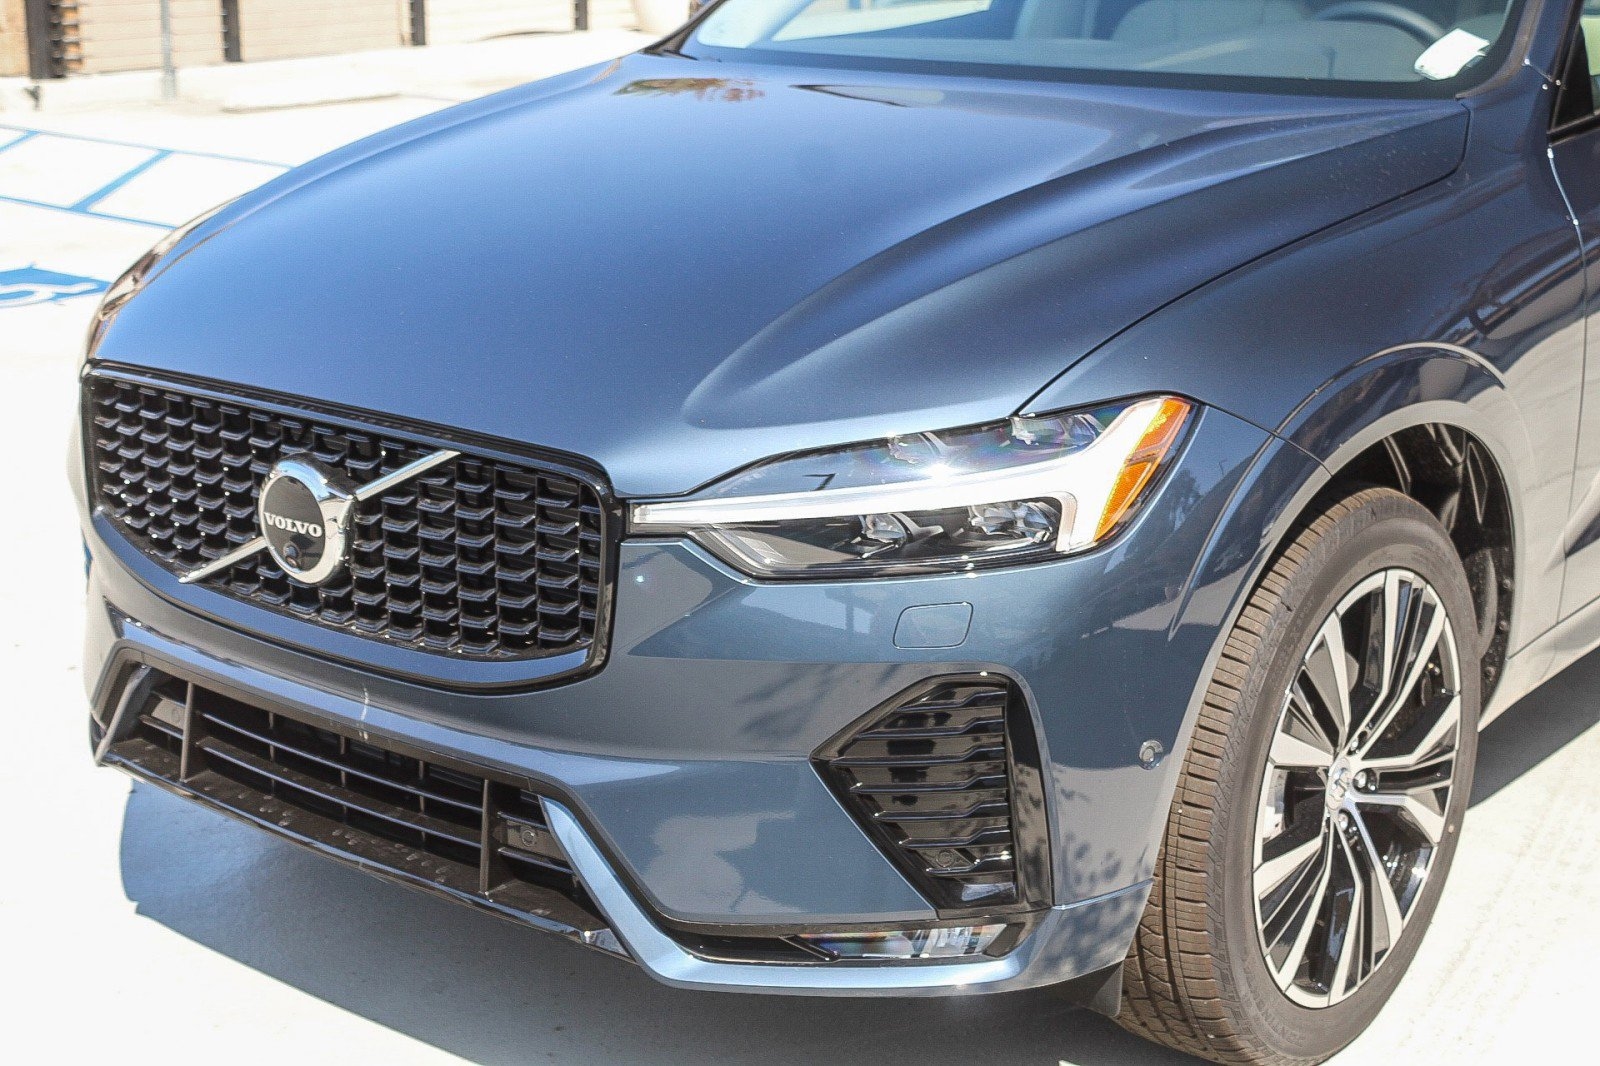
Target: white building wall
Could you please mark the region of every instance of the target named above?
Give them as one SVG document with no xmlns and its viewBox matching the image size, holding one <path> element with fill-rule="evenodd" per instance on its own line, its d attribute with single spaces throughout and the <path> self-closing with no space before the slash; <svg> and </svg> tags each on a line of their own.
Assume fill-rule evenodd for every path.
<svg viewBox="0 0 1600 1066">
<path fill-rule="evenodd" d="M 569 0 L 426 0 L 428 44 L 446 44 L 470 42 L 513 34 L 536 32 L 564 32 L 573 29 L 573 3 Z M 632 28 L 635 23 L 630 0 L 590 0 L 591 28 Z"/>
</svg>

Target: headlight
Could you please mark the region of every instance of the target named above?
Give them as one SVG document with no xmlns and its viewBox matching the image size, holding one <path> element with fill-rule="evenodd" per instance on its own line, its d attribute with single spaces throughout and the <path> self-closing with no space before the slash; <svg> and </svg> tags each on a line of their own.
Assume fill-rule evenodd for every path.
<svg viewBox="0 0 1600 1066">
<path fill-rule="evenodd" d="M 128 300 L 143 288 L 157 265 L 190 234 L 233 202 L 230 200 L 171 230 L 159 240 L 108 288 L 94 316 L 86 349 L 87 357 L 92 358 L 110 324 Z"/>
<path fill-rule="evenodd" d="M 1193 408 L 1187 401 L 1162 395 L 1086 410 L 1015 418 L 979 427 L 916 435 L 775 459 L 735 475 L 691 500 L 636 504 L 631 511 L 631 532 L 645 535 L 688 534 L 731 565 L 757 577 L 802 578 L 965 570 L 1033 561 L 1089 550 L 1113 535 L 1129 519 L 1173 454 Z"/>
</svg>

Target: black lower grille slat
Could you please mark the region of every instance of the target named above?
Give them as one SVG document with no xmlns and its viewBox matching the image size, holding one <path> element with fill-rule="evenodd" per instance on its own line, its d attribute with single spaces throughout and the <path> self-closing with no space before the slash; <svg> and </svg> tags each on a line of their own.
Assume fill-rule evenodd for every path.
<svg viewBox="0 0 1600 1066">
<path fill-rule="evenodd" d="M 980 719 L 953 726 L 902 726 L 895 724 L 888 728 L 875 730 L 862 735 L 862 740 L 903 740 L 918 739 L 941 740 L 957 738 L 977 733 L 998 733 L 1004 730 L 1004 717 Z"/>
<path fill-rule="evenodd" d="M 997 765 L 1005 758 L 1005 751 L 1003 743 L 984 746 L 974 751 L 957 754 L 906 752 L 902 754 L 870 755 L 842 758 L 834 762 L 840 767 L 873 767 L 892 768 L 906 765 L 910 759 L 916 758 L 916 765 L 930 767 L 974 763 Z"/>
<path fill-rule="evenodd" d="M 348 565 L 319 586 L 291 579 L 264 551 L 199 581 L 200 586 L 310 623 L 431 654 L 486 661 L 532 659 L 593 649 L 601 625 L 606 539 L 601 490 L 574 472 L 463 453 L 388 493 L 355 505 Z M 283 457 L 311 458 L 355 485 L 366 484 L 440 450 L 397 431 L 366 429 L 309 411 L 293 415 L 269 403 L 227 398 L 103 372 L 89 376 L 86 386 L 95 505 L 129 543 L 179 577 L 234 552 L 257 536 L 256 506 L 265 474 Z"/>
<path fill-rule="evenodd" d="M 1009 804 L 1005 798 L 1001 798 L 972 805 L 950 808 L 920 807 L 916 810 L 882 810 L 876 816 L 877 821 L 889 821 L 903 825 L 920 821 L 929 821 L 943 823 L 953 820 L 968 820 L 990 818 L 1004 818 L 1009 816 Z"/>
<path fill-rule="evenodd" d="M 567 868 L 563 864 L 541 856 L 523 852 L 507 846 L 498 849 L 499 854 L 513 863 L 519 863 L 560 872 L 567 872 Z"/>
<path fill-rule="evenodd" d="M 136 708 L 109 757 L 144 775 L 201 795 L 239 815 L 302 838 L 363 863 L 405 874 L 494 905 L 581 930 L 604 929 L 550 828 L 542 797 L 517 785 L 401 751 L 332 726 L 261 708 L 198 685 L 169 678 L 149 687 L 148 705 Z"/>
<path fill-rule="evenodd" d="M 442 820 L 396 808 L 388 809 L 340 786 L 317 780 L 284 768 L 268 760 L 256 757 L 217 740 L 207 738 L 199 741 L 199 747 L 209 759 L 223 759 L 273 782 L 328 801 L 352 812 L 378 819 L 431 836 L 455 842 L 476 851 L 481 845 L 479 837 L 463 834 L 458 827 Z"/>
<path fill-rule="evenodd" d="M 325 757 L 244 728 L 236 724 L 224 722 L 213 715 L 204 715 L 204 719 L 210 729 L 221 729 L 261 744 L 276 747 L 280 753 L 313 762 L 332 770 L 391 788 L 409 791 L 426 803 L 445 805 L 477 818 L 481 813 L 481 800 L 475 803 L 451 798 L 366 771 L 334 758 Z"/>
<path fill-rule="evenodd" d="M 182 730 L 179 728 L 150 715 L 143 715 L 140 722 L 147 728 L 171 738 L 182 741 Z"/>
</svg>

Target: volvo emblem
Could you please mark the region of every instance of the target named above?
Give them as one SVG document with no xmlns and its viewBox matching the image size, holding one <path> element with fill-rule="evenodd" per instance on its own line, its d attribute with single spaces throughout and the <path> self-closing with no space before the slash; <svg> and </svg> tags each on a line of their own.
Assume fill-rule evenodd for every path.
<svg viewBox="0 0 1600 1066">
<path fill-rule="evenodd" d="M 283 459 L 272 466 L 258 498 L 257 517 L 261 534 L 179 577 L 182 584 L 198 583 L 267 550 L 291 578 L 309 584 L 322 584 L 340 572 L 345 562 L 353 512 L 357 503 L 379 498 L 400 485 L 460 456 L 456 450 L 443 449 L 417 459 L 356 488 L 345 478 L 305 459 Z"/>
<path fill-rule="evenodd" d="M 270 470 L 260 492 L 257 510 L 259 527 L 267 549 L 274 560 L 293 579 L 309 585 L 322 585 L 340 572 L 346 560 L 350 522 L 357 492 L 347 479 L 308 460 L 293 458 L 279 460 Z"/>
</svg>

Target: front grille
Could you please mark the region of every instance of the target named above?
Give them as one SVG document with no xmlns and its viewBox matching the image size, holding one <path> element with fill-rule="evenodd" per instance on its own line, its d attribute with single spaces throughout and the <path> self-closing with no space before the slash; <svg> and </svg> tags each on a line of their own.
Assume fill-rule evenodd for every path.
<svg viewBox="0 0 1600 1066">
<path fill-rule="evenodd" d="M 132 671 L 123 689 L 128 706 L 112 726 L 117 734 L 108 758 L 142 774 L 200 795 L 228 811 L 343 856 L 509 911 L 550 921 L 566 929 L 596 931 L 605 926 L 576 879 L 546 819 L 542 797 L 512 782 L 492 779 L 236 699 L 143 666 Z"/>
<path fill-rule="evenodd" d="M 480 660 L 528 659 L 591 649 L 599 631 L 605 567 L 603 506 L 597 488 L 571 473 L 465 453 L 355 508 L 348 567 L 320 587 L 292 580 L 265 551 L 257 553 L 199 583 L 237 599 L 319 625 L 420 651 Z M 256 499 L 269 468 L 280 458 L 305 456 L 361 486 L 437 451 L 395 432 L 348 425 L 334 418 L 101 374 L 87 385 L 95 500 L 100 510 L 136 548 L 179 576 L 217 560 L 259 536 Z"/>
<path fill-rule="evenodd" d="M 1043 802 L 1025 782 L 1037 781 L 1037 768 L 1017 756 L 1036 745 L 1012 741 L 1014 732 L 1031 729 L 1020 709 L 1020 698 L 1004 680 L 977 676 L 947 678 L 916 687 L 876 710 L 818 753 L 818 768 L 862 824 L 936 907 L 1000 907 L 1027 901 L 1032 894 L 1022 882 L 1026 875 L 1038 880 L 1038 861 L 1029 861 L 1034 841 L 1019 841 L 1019 823 L 1028 821 Z"/>
</svg>

